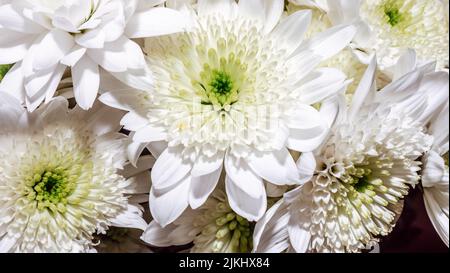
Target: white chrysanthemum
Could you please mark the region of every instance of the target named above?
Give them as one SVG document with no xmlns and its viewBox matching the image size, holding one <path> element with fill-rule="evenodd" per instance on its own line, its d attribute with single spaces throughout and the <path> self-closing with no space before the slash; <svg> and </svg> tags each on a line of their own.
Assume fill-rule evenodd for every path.
<svg viewBox="0 0 450 273">
<path fill-rule="evenodd" d="M 448 102 L 439 114 L 432 122 L 429 130 L 434 138 L 433 146 L 430 152 L 424 156 L 423 160 L 424 164 L 422 175 L 422 183 L 424 194 L 424 200 L 426 209 L 431 221 L 437 232 L 445 244 L 449 247 L 449 163 L 448 159 L 449 143 L 449 132 L 448 128 L 449 118 L 449 105 Z"/>
<path fill-rule="evenodd" d="M 146 67 L 143 53 L 139 45 L 130 39 L 168 34 L 181 31 L 185 24 L 184 17 L 174 10 L 155 6 L 165 1 L 119 0 L 14 0 L 10 0 L 0 4 L 0 64 L 15 64 L 0 85 L 1 92 L 14 92 L 10 94 L 25 102 L 29 110 L 33 112 L 43 100 L 47 102 L 52 98 L 66 68 L 70 66 L 73 79 L 75 97 L 80 107 L 87 109 L 92 106 L 97 95 L 99 86 L 99 66 L 109 72 L 125 78 L 128 73 L 139 74 L 146 74 Z"/>
<path fill-rule="evenodd" d="M 56 98 L 37 110 L 33 114 L 29 114 L 16 99 L 6 94 L 0 95 L 1 114 L 0 123 L 2 130 L 0 138 L 0 252 L 79 252 L 91 250 L 93 233 L 104 233 L 111 225 L 144 229 L 147 223 L 141 218 L 142 213 L 140 208 L 128 202 L 129 194 L 143 193 L 134 179 L 126 179 L 118 173 L 118 169 L 122 169 L 126 160 L 125 153 L 126 137 L 118 133 L 118 123 L 123 113 L 104 107 L 95 107 L 89 112 L 84 112 L 79 107 L 69 111 L 67 101 L 60 97 Z"/>
<path fill-rule="evenodd" d="M 225 192 L 221 189 L 216 189 L 202 206 L 195 210 L 188 209 L 174 222 L 163 228 L 156 222 L 152 221 L 142 236 L 143 240 L 152 245 L 160 247 L 179 245 L 193 244 L 189 251 L 192 253 L 198 252 L 203 253 L 243 253 L 250 252 L 253 247 L 252 236 L 253 234 L 254 222 L 250 222 L 237 214 L 230 208 Z"/>
<path fill-rule="evenodd" d="M 187 8 L 193 22 L 193 28 L 190 32 L 164 37 L 146 39 L 146 49 L 154 79 L 154 88 L 141 91 L 119 90 L 117 86 L 100 98 L 105 104 L 130 111 L 121 123 L 134 132 L 131 150 L 135 156 L 148 144 L 149 149 L 160 155 L 152 171 L 152 188 L 150 196 L 150 206 L 154 219 L 163 226 L 172 222 L 189 206 L 196 208 L 202 205 L 215 187 L 224 164 L 227 176 L 226 190 L 230 205 L 237 213 L 251 221 L 258 219 L 264 214 L 266 207 L 266 195 L 263 179 L 274 184 L 294 184 L 299 182 L 296 165 L 288 150 L 309 151 L 315 148 L 325 136 L 327 129 L 318 112 L 310 105 L 321 101 L 345 88 L 345 77 L 339 70 L 327 68 L 314 69 L 319 63 L 340 51 L 352 38 L 355 32 L 353 26 L 338 26 L 316 36 L 310 40 L 302 43 L 302 38 L 310 20 L 310 12 L 297 12 L 279 22 L 285 4 L 280 0 L 262 1 L 241 1 L 225 0 L 211 1 L 203 0 L 198 2 L 198 9 Z M 141 88 L 144 84 L 139 80 L 129 80 L 128 84 Z"/>
<path fill-rule="evenodd" d="M 433 138 L 424 132 L 426 123 L 433 114 L 448 98 L 448 74 L 431 72 L 429 66 L 422 67 L 407 74 L 377 92 L 373 82 L 376 64 L 372 61 L 358 88 L 349 110 L 338 116 L 328 140 L 315 153 L 303 153 L 299 162 L 303 175 L 312 177 L 308 183 L 286 194 L 283 200 L 273 207 L 255 228 L 255 251 L 272 251 L 286 249 L 290 244 L 296 252 L 358 252 L 374 244 L 380 236 L 385 236 L 391 231 L 401 211 L 401 199 L 408 194 L 409 187 L 417 184 L 420 178 L 419 174 L 421 162 L 417 159 L 430 149 Z M 269 228 L 276 225 L 279 229 Z"/>
<path fill-rule="evenodd" d="M 442 0 L 406 0 L 402 1 L 390 0 L 367 0 L 362 2 L 360 13 L 361 18 L 370 26 L 373 36 L 372 43 L 370 48 L 375 50 L 378 57 L 379 66 L 383 69 L 394 65 L 404 49 L 413 48 L 417 53 L 418 58 L 422 61 L 437 61 L 440 69 L 448 66 L 449 56 L 449 30 L 448 11 Z"/>
</svg>

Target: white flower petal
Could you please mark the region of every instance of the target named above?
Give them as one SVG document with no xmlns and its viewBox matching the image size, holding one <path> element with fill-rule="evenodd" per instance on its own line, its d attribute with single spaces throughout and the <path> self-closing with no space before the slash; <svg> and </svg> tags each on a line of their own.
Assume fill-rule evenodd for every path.
<svg viewBox="0 0 450 273">
<path fill-rule="evenodd" d="M 253 242 L 254 246 L 252 252 L 261 253 L 280 253 L 286 250 L 289 246 L 289 241 L 287 227 L 289 216 L 286 205 L 281 198 L 277 203 L 274 204 L 256 224 L 253 235 Z"/>
<path fill-rule="evenodd" d="M 265 15 L 262 11 L 266 10 L 265 9 L 265 3 L 264 5 L 265 0 L 243 0 L 245 1 L 240 1 L 238 2 L 239 12 L 243 15 L 252 19 L 258 20 L 264 23 Z"/>
<path fill-rule="evenodd" d="M 287 149 L 285 148 L 277 151 L 262 153 L 251 153 L 247 159 L 248 164 L 256 174 L 264 179 L 269 182 L 278 185 L 286 185 L 295 184 L 299 183 L 299 178 L 295 162 Z"/>
<path fill-rule="evenodd" d="M 407 49 L 400 57 L 396 64 L 394 68 L 393 77 L 393 81 L 395 81 L 410 72 L 413 71 L 416 66 L 416 54 L 414 50 L 412 49 Z"/>
<path fill-rule="evenodd" d="M 169 147 L 158 157 L 151 174 L 152 176 L 153 190 L 158 192 L 170 189 L 174 186 L 179 184 L 182 179 L 186 180 L 185 177 L 189 172 L 192 168 L 193 164 L 182 159 L 179 155 L 179 149 Z"/>
<path fill-rule="evenodd" d="M 313 107 L 309 105 L 304 104 L 300 104 L 295 108 L 293 113 L 288 114 L 287 126 L 290 128 L 302 129 L 306 129 L 313 128 L 322 123 L 322 118 L 319 112 Z"/>
<path fill-rule="evenodd" d="M 104 47 L 106 37 L 105 36 L 105 32 L 101 29 L 93 29 L 80 34 L 76 34 L 75 36 L 75 40 L 77 44 L 85 48 L 91 48 L 100 49 Z"/>
<path fill-rule="evenodd" d="M 250 221 L 258 221 L 264 214 L 266 210 L 267 204 L 265 189 L 261 180 L 258 184 L 255 184 L 253 188 L 258 192 L 262 192 L 259 197 L 255 198 L 243 191 L 241 186 L 237 183 L 247 182 L 249 181 L 244 181 L 234 182 L 227 174 L 225 181 L 226 192 L 228 197 L 230 207 L 238 214 L 243 217 Z"/>
<path fill-rule="evenodd" d="M 157 7 L 141 12 L 135 13 L 128 23 L 125 32 L 126 36 L 132 38 L 136 38 L 149 37 L 172 34 L 183 31 L 188 24 L 187 18 L 181 12 L 171 9 L 161 7 Z"/>
<path fill-rule="evenodd" d="M 41 33 L 44 29 L 44 28 L 23 16 L 10 4 L 2 4 L 0 7 L 0 14 L 2 15 L 0 18 L 0 26 L 7 29 L 23 33 L 27 33 L 31 34 L 34 33 Z"/>
<path fill-rule="evenodd" d="M 262 179 L 253 172 L 248 165 L 245 160 L 236 158 L 230 155 L 226 155 L 225 160 L 225 169 L 230 181 L 233 181 L 237 187 L 239 187 L 241 191 L 255 199 L 259 198 L 264 193 L 265 195 L 265 189 L 263 184 Z"/>
<path fill-rule="evenodd" d="M 298 92 L 301 101 L 306 104 L 311 105 L 324 100 L 328 98 L 341 92 L 346 85 L 346 78 L 345 74 L 338 70 L 334 68 L 319 68 L 302 80 L 302 85 L 294 92 Z"/>
<path fill-rule="evenodd" d="M 235 1 L 231 0 L 198 0 L 198 4 L 197 11 L 198 9 L 198 14 L 202 16 L 205 16 L 212 13 L 219 13 L 223 14 L 227 16 L 232 12 L 236 5 Z"/>
<path fill-rule="evenodd" d="M 316 169 L 316 162 L 314 154 L 311 152 L 305 152 L 307 153 L 302 153 L 296 163 L 298 171 L 300 175 L 300 179 L 302 183 L 304 183 L 310 180 L 313 176 Z"/>
<path fill-rule="evenodd" d="M 424 156 L 424 165 L 422 175 L 422 185 L 427 188 L 437 186 L 444 183 L 444 177 L 446 172 L 446 168 L 444 160 L 439 154 L 432 150 Z"/>
<path fill-rule="evenodd" d="M 165 247 L 173 245 L 172 241 L 170 240 L 170 236 L 173 231 L 176 227 L 176 225 L 170 224 L 164 227 L 164 228 L 159 225 L 156 221 L 151 221 L 143 233 L 141 237 L 142 240 L 151 245 L 159 247 Z"/>
<path fill-rule="evenodd" d="M 352 25 L 341 25 L 330 28 L 325 31 L 314 36 L 309 40 L 302 44 L 297 50 L 311 50 L 315 54 L 322 57 L 323 60 L 329 58 L 333 56 L 339 52 L 350 43 L 354 36 L 356 32 L 356 28 Z"/>
<path fill-rule="evenodd" d="M 92 59 L 106 70 L 110 72 L 123 72 L 127 70 L 128 66 L 128 57 L 125 52 L 125 45 L 128 39 L 123 36 L 121 38 L 113 42 L 107 43 L 100 49 L 91 48 L 86 52 Z"/>
<path fill-rule="evenodd" d="M 354 118 L 358 112 L 365 102 L 371 102 L 367 99 L 374 84 L 375 84 L 374 79 L 375 81 L 375 74 L 377 66 L 376 58 L 377 57 L 373 56 L 370 63 L 359 84 L 352 99 L 352 103 L 348 115 L 350 119 Z"/>
<path fill-rule="evenodd" d="M 155 142 L 152 142 L 147 145 L 147 148 L 155 158 L 157 158 L 167 149 L 168 145 L 169 144 L 165 141 L 159 141 Z"/>
<path fill-rule="evenodd" d="M 84 56 L 71 69 L 72 73 L 73 82 L 75 99 L 80 107 L 85 110 L 91 108 L 97 96 L 100 81 L 98 65 L 87 56 Z"/>
<path fill-rule="evenodd" d="M 446 192 L 439 192 L 439 189 L 434 188 L 428 189 L 424 189 L 424 197 L 425 207 L 427 211 L 429 217 L 435 229 L 441 238 L 444 243 L 449 247 L 449 221 L 448 188 L 448 184 L 447 186 Z M 440 200 L 435 198 L 439 195 L 444 196 L 445 193 L 446 195 L 443 203 L 437 201 Z"/>
<path fill-rule="evenodd" d="M 63 58 L 62 58 L 60 62 L 65 65 L 70 66 L 74 66 L 84 55 L 86 51 L 86 48 L 83 48 L 77 45 L 75 45 L 67 55 Z"/>
<path fill-rule="evenodd" d="M 111 107 L 127 111 L 133 111 L 133 103 L 135 99 L 125 92 L 119 92 L 121 91 L 117 92 L 109 92 L 102 94 L 99 98 L 100 101 L 105 104 Z"/>
<path fill-rule="evenodd" d="M 296 151 L 303 152 L 310 152 L 317 148 L 324 140 L 327 135 L 329 131 L 326 126 L 322 125 L 309 129 L 291 129 L 290 132 L 289 137 L 287 141 L 287 147 Z"/>
<path fill-rule="evenodd" d="M 134 142 L 132 142 L 128 145 L 127 150 L 127 156 L 130 162 L 135 167 L 138 160 L 139 157 L 145 148 L 146 147 L 146 143 Z M 129 136 L 132 137 L 132 135 Z"/>
<path fill-rule="evenodd" d="M 294 217 L 296 216 L 292 214 L 287 227 L 289 235 L 289 239 L 291 243 L 291 245 L 295 250 L 298 253 L 306 253 L 309 247 L 311 237 L 311 233 L 307 230 L 306 230 L 298 225 L 302 222 L 300 222 Z"/>
<path fill-rule="evenodd" d="M 66 32 L 57 29 L 53 29 L 42 39 L 36 49 L 36 53 L 33 57 L 32 65 L 35 70 L 42 70 L 47 69 L 53 66 L 58 62 L 71 50 L 74 45 L 74 41 L 72 36 Z"/>
<path fill-rule="evenodd" d="M 287 49 L 290 54 L 295 51 L 299 46 L 303 40 L 304 35 L 310 24 L 311 18 L 311 13 L 308 9 L 307 11 L 298 11 L 283 19 L 275 28 L 271 34 L 278 39 L 283 42 L 283 47 L 284 45 Z"/>
<path fill-rule="evenodd" d="M 139 229 L 144 231 L 148 225 L 142 217 L 143 213 L 139 208 L 133 205 L 129 204 L 128 203 L 127 210 L 123 211 L 113 219 L 111 220 L 111 224 L 114 226 L 126 228 L 134 228 Z"/>
<path fill-rule="evenodd" d="M 222 166 L 219 166 L 219 168 L 212 172 L 201 176 L 193 176 L 191 182 L 191 186 L 189 198 L 189 203 L 192 209 L 196 209 L 205 203 L 207 199 L 216 187 L 220 176 L 222 172 Z"/>
<path fill-rule="evenodd" d="M 37 37 L 27 34 L 20 33 L 4 29 L 0 29 L 0 64 L 10 64 L 18 62 L 26 56 L 27 52 L 33 41 Z"/>
<path fill-rule="evenodd" d="M 151 125 L 147 125 L 136 131 L 135 135 L 133 136 L 133 140 L 138 142 L 145 143 L 164 140 L 166 139 L 167 135 L 163 128 L 155 128 L 155 127 Z"/>
<path fill-rule="evenodd" d="M 264 19 L 265 24 L 264 31 L 266 34 L 271 32 L 278 23 L 284 10 L 284 1 L 282 0 L 265 0 L 264 3 L 264 9 L 265 21 Z"/>
<path fill-rule="evenodd" d="M 207 157 L 202 155 L 198 156 L 197 160 L 194 165 L 191 172 L 192 176 L 201 176 L 209 174 L 215 171 L 220 167 L 222 166 L 224 155 L 224 153 L 219 151 L 216 154 L 211 157 Z"/>
<path fill-rule="evenodd" d="M 120 124 L 124 126 L 124 129 L 131 131 L 137 131 L 142 128 L 146 125 L 148 124 L 147 118 L 134 112 L 129 112 L 124 116 L 120 122 Z"/>
<path fill-rule="evenodd" d="M 180 183 L 169 191 L 163 194 L 159 195 L 155 194 L 154 187 L 150 192 L 149 204 L 151 213 L 157 223 L 164 227 L 171 223 L 179 217 L 188 206 L 189 193 L 190 185 L 190 177 L 186 178 Z"/>
<path fill-rule="evenodd" d="M 21 67 L 22 63 L 18 62 L 12 66 L 8 72 L 0 82 L 0 92 L 5 92 L 19 100 L 20 102 L 24 102 L 25 98 L 24 78 L 23 76 Z"/>
</svg>

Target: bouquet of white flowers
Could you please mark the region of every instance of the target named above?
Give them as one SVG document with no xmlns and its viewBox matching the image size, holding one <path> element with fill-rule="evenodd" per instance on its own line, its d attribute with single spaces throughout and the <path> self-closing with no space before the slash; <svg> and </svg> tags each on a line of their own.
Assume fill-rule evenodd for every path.
<svg viewBox="0 0 450 273">
<path fill-rule="evenodd" d="M 411 189 L 420 188 L 428 215 L 437 233 L 448 248 L 449 220 L 449 89 L 449 31 L 448 0 L 197 0 L 0 0 L 0 252 L 152 252 L 167 247 L 174 251 L 231 253 L 236 252 L 363 252 L 372 250 L 395 228 Z"/>
</svg>

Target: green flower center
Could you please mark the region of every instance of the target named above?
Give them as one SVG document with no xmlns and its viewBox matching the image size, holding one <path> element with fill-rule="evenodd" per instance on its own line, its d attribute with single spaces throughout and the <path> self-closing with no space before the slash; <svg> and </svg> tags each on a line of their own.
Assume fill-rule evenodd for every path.
<svg viewBox="0 0 450 273">
<path fill-rule="evenodd" d="M 31 200 L 36 200 L 38 208 L 42 210 L 47 208 L 53 211 L 65 212 L 65 206 L 67 203 L 67 197 L 74 191 L 76 184 L 77 176 L 70 175 L 68 171 L 62 167 L 50 168 L 39 168 L 35 171 L 33 176 L 26 178 L 26 182 L 31 188 L 28 194 L 28 198 Z"/>
<path fill-rule="evenodd" d="M 208 84 L 200 84 L 205 94 L 205 99 L 201 103 L 208 105 L 214 105 L 222 107 L 232 104 L 237 101 L 239 92 L 235 85 L 231 75 L 223 70 L 210 69 L 208 65 L 205 65 L 205 69 L 202 74 L 203 81 Z"/>
<path fill-rule="evenodd" d="M 384 12 L 387 17 L 387 20 L 389 24 L 393 27 L 397 25 L 401 20 L 402 22 L 403 17 L 398 7 L 393 3 L 389 2 L 384 7 Z"/>
<path fill-rule="evenodd" d="M 371 169 L 362 167 L 356 167 L 351 169 L 347 171 L 348 177 L 346 182 L 350 184 L 357 192 L 363 193 L 367 190 L 373 191 L 374 187 L 369 182 L 371 172 L 372 173 Z"/>
<path fill-rule="evenodd" d="M 12 64 L 8 64 L 6 65 L 0 65 L 0 82 L 3 78 L 13 65 Z"/>
<path fill-rule="evenodd" d="M 219 228 L 215 235 L 217 239 L 223 238 L 229 235 L 231 236 L 231 242 L 230 242 L 233 252 L 239 252 L 244 253 L 248 252 L 253 248 L 252 243 L 253 224 L 252 224 L 242 217 L 233 212 L 227 214 L 216 219 L 215 223 Z"/>
<path fill-rule="evenodd" d="M 211 88 L 211 92 L 212 92 L 217 96 L 223 96 L 229 94 L 232 90 L 233 84 L 231 79 L 229 75 L 224 72 L 214 70 L 216 71 L 213 71 L 212 81 L 209 85 Z"/>
</svg>

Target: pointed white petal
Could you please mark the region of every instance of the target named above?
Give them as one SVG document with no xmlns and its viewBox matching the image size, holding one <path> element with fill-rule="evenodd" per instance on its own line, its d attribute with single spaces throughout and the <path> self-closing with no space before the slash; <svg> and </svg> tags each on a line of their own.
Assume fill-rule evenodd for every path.
<svg viewBox="0 0 450 273">
<path fill-rule="evenodd" d="M 135 142 L 133 141 L 128 145 L 127 150 L 127 156 L 130 162 L 135 167 L 137 162 L 139 157 L 145 148 L 146 147 L 146 143 Z M 129 136 L 132 138 L 132 135 Z"/>
<path fill-rule="evenodd" d="M 164 227 L 176 220 L 183 212 L 188 206 L 189 193 L 190 185 L 190 177 L 186 178 L 180 183 L 169 191 L 161 195 L 155 194 L 153 187 L 150 193 L 149 204 L 151 213 L 155 220 L 157 222 L 163 227 Z"/>
<path fill-rule="evenodd" d="M 218 152 L 211 157 L 207 157 L 202 155 L 199 155 L 196 162 L 195 163 L 191 172 L 192 176 L 201 176 L 209 174 L 215 171 L 220 167 L 222 166 L 224 156 L 224 152 Z"/>
<path fill-rule="evenodd" d="M 311 18 L 311 13 L 308 9 L 304 11 L 298 11 L 283 19 L 275 28 L 271 34 L 278 40 L 284 43 L 281 45 L 285 46 L 289 53 L 294 52 L 299 46 L 303 40 L 304 35 L 310 24 Z"/>
<path fill-rule="evenodd" d="M 136 206 L 129 204 L 128 203 L 127 208 L 127 209 L 110 221 L 113 226 L 127 228 L 134 228 L 139 229 L 144 231 L 146 229 L 147 225 L 147 224 L 143 218 L 143 212 Z"/>
<path fill-rule="evenodd" d="M 253 152 L 248 156 L 247 161 L 248 164 L 256 174 L 264 179 L 269 182 L 278 185 L 287 185 L 299 183 L 299 178 L 295 162 L 287 149 L 285 148 L 278 151 L 263 153 L 257 153 Z"/>
<path fill-rule="evenodd" d="M 57 29 L 53 29 L 45 36 L 39 44 L 36 49 L 36 53 L 33 57 L 32 65 L 35 70 L 42 70 L 47 69 L 53 66 L 58 62 L 71 50 L 74 45 L 74 41 L 72 36 L 66 32 Z"/>
<path fill-rule="evenodd" d="M 436 188 L 428 189 L 429 188 L 424 189 L 424 200 L 426 209 L 429 217 L 436 231 L 439 235 L 444 243 L 449 247 L 449 204 L 448 185 L 445 193 Z M 439 199 L 443 199 L 443 202 L 438 202 Z"/>
<path fill-rule="evenodd" d="M 287 226 L 289 218 L 287 206 L 281 198 L 277 203 L 274 204 L 256 224 L 253 235 L 253 242 L 254 246 L 252 252 L 261 253 L 280 253 L 286 250 L 289 245 Z"/>
<path fill-rule="evenodd" d="M 235 9 L 236 5 L 235 1 L 231 0 L 199 0 L 197 9 L 199 15 L 204 16 L 213 13 L 218 13 L 223 14 L 227 16 Z"/>
<path fill-rule="evenodd" d="M 375 83 L 375 74 L 377 66 L 376 58 L 377 57 L 373 56 L 370 63 L 359 84 L 352 99 L 352 103 L 349 112 L 348 116 L 351 120 L 356 116 L 358 112 L 364 103 L 368 103 L 368 99 L 366 99 L 369 95 L 372 88 Z"/>
<path fill-rule="evenodd" d="M 145 143 L 164 140 L 167 138 L 167 133 L 166 133 L 164 128 L 156 127 L 155 127 L 151 125 L 148 125 L 143 127 L 137 131 L 136 132 L 133 138 L 133 140 L 138 142 Z"/>
<path fill-rule="evenodd" d="M 307 153 L 302 153 L 296 163 L 297 167 L 300 177 L 301 183 L 304 183 L 308 181 L 313 177 L 316 167 L 316 162 L 314 154 L 311 152 L 305 152 Z"/>
<path fill-rule="evenodd" d="M 228 199 L 230 206 L 236 213 L 250 221 L 258 221 L 264 214 L 266 210 L 267 206 L 267 202 L 265 190 L 263 183 L 261 181 L 253 186 L 252 188 L 256 190 L 256 192 L 262 192 L 259 197 L 254 197 L 245 192 L 241 189 L 242 187 L 238 186 L 238 182 L 234 182 L 227 174 L 225 181 L 225 186 Z"/>
<path fill-rule="evenodd" d="M 316 55 L 321 56 L 323 60 L 327 59 L 333 56 L 339 52 L 349 44 L 355 35 L 356 31 L 356 27 L 352 25 L 338 25 L 327 30 L 314 36 L 309 40 L 302 44 L 297 50 L 300 51 L 305 50 L 310 50 Z"/>
<path fill-rule="evenodd" d="M 188 21 L 185 15 L 178 11 L 171 9 L 160 7 L 152 8 L 145 11 L 135 13 L 128 23 L 125 32 L 126 36 L 130 38 L 136 38 L 149 37 L 172 34 L 185 30 L 188 25 Z"/>
<path fill-rule="evenodd" d="M 177 148 L 172 148 L 168 147 L 158 158 L 152 170 L 152 176 L 153 190 L 159 192 L 167 190 L 179 184 L 182 179 L 185 179 L 185 176 L 189 173 L 192 168 L 193 163 L 182 159 L 181 155 L 181 151 Z"/>
<path fill-rule="evenodd" d="M 191 182 L 191 188 L 189 198 L 189 203 L 192 209 L 196 209 L 205 203 L 207 199 L 216 187 L 220 176 L 222 172 L 222 166 L 212 172 L 201 176 L 193 176 Z"/>
<path fill-rule="evenodd" d="M 87 110 L 91 108 L 96 98 L 98 93 L 99 83 L 100 82 L 98 65 L 87 56 L 85 56 L 79 60 L 76 65 L 71 68 L 74 89 L 74 93 L 77 103 L 82 109 Z"/>
<path fill-rule="evenodd" d="M 246 162 L 242 159 L 238 159 L 230 155 L 226 155 L 225 160 L 225 168 L 227 175 L 232 182 L 243 192 L 255 199 L 259 198 L 265 191 L 263 183 L 261 178 L 253 172 Z"/>
</svg>

